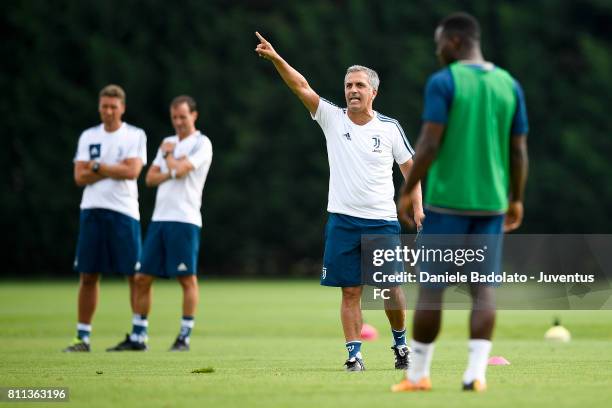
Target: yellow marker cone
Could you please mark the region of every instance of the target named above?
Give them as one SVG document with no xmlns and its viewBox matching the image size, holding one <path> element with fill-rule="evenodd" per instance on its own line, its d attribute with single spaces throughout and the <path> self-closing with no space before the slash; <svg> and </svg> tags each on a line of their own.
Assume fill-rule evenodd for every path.
<svg viewBox="0 0 612 408">
<path fill-rule="evenodd" d="M 569 342 L 571 339 L 571 335 L 569 331 L 565 327 L 561 326 L 559 319 L 555 319 L 552 327 L 546 331 L 544 336 L 545 340 L 549 341 L 560 342 Z"/>
</svg>

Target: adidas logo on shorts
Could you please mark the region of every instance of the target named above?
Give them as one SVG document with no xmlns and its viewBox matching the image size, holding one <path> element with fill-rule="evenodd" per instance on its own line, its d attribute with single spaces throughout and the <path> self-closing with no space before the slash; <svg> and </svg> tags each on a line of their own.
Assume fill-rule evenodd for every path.
<svg viewBox="0 0 612 408">
<path fill-rule="evenodd" d="M 184 263 L 180 263 L 177 268 L 177 272 L 178 271 L 182 272 L 187 271 L 187 267 Z"/>
</svg>

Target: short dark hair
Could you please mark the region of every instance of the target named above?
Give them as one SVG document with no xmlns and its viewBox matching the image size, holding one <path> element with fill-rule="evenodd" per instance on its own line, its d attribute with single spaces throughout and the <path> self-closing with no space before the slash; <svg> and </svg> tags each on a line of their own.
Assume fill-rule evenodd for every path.
<svg viewBox="0 0 612 408">
<path fill-rule="evenodd" d="M 439 25 L 442 29 L 443 34 L 447 36 L 458 36 L 460 39 L 471 43 L 480 41 L 481 31 L 480 26 L 476 18 L 469 14 L 464 12 L 457 12 L 449 15 L 442 20 Z"/>
<path fill-rule="evenodd" d="M 181 95 L 176 97 L 171 101 L 170 108 L 174 108 L 184 103 L 186 103 L 188 106 L 190 112 L 193 112 L 197 110 L 197 106 L 195 101 L 191 96 L 185 95 Z"/>
</svg>

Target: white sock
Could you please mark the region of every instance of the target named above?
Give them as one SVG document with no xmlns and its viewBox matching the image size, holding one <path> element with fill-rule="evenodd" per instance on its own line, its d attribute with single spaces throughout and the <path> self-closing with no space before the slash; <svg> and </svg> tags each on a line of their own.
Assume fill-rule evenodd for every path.
<svg viewBox="0 0 612 408">
<path fill-rule="evenodd" d="M 79 323 L 81 322 L 77 323 L 77 336 L 78 338 L 80 333 L 83 333 L 81 337 L 80 338 L 82 342 L 89 344 L 90 340 L 90 336 L 92 329 L 92 325 L 90 324 Z"/>
<path fill-rule="evenodd" d="M 468 343 L 469 359 L 467 368 L 463 376 L 463 383 L 468 384 L 475 380 L 478 380 L 484 384 L 486 381 L 485 376 L 488 360 L 492 345 L 491 341 L 480 339 L 470 339 Z"/>
<path fill-rule="evenodd" d="M 191 332 L 194 327 L 195 323 L 195 321 L 193 318 L 189 319 L 183 319 L 185 318 L 181 319 L 181 324 L 179 333 L 179 337 L 183 338 L 187 344 L 189 344 Z"/>
<path fill-rule="evenodd" d="M 133 314 L 132 326 L 133 324 L 132 332 L 130 335 L 130 341 L 135 342 L 142 343 L 148 340 L 147 332 L 148 324 L 148 320 L 142 318 L 140 314 Z"/>
<path fill-rule="evenodd" d="M 411 382 L 416 383 L 424 377 L 430 377 L 430 370 L 434 349 L 434 343 L 423 343 L 413 340 L 411 342 L 411 363 L 407 371 L 407 377 Z"/>
</svg>

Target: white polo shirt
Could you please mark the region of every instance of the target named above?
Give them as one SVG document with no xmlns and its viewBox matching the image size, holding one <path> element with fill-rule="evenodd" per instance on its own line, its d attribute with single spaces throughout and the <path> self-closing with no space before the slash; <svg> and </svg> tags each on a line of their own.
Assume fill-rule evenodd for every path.
<svg viewBox="0 0 612 408">
<path fill-rule="evenodd" d="M 105 130 L 103 124 L 85 130 L 80 136 L 74 162 L 95 160 L 105 164 L 117 164 L 128 158 L 141 158 L 143 165 L 147 162 L 146 143 L 146 133 L 141 129 L 130 125 L 124 122 L 119 129 L 110 133 Z M 84 188 L 80 209 L 101 208 L 117 211 L 138 220 L 140 219 L 139 210 L 137 180 L 115 180 L 111 178 L 105 178 L 95 183 L 89 184 Z"/>
<path fill-rule="evenodd" d="M 313 119 L 317 121 L 323 130 L 326 140 L 330 172 L 328 205 L 327 212 L 343 214 L 368 219 L 397 220 L 397 212 L 394 200 L 393 169 L 393 161 L 402 164 L 408 161 L 414 153 L 401 127 L 397 121 L 375 112 L 375 117 L 366 124 L 361 126 L 352 122 L 347 115 L 346 110 L 338 107 L 320 97 L 319 105 Z"/>
<path fill-rule="evenodd" d="M 170 179 L 160 184 L 157 189 L 155 208 L 151 221 L 170 221 L 194 224 L 200 227 L 202 226 L 202 217 L 200 212 L 203 189 L 212 160 L 212 145 L 208 137 L 197 131 L 180 141 L 177 135 L 164 138 L 163 142 L 171 142 L 176 144 L 173 154 L 176 159 L 186 157 L 195 168 L 182 178 Z M 160 171 L 166 174 L 169 170 L 159 148 L 153 164 L 160 167 Z"/>
</svg>

